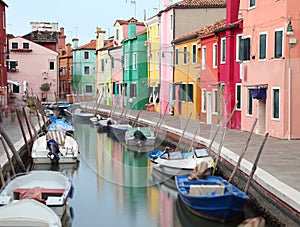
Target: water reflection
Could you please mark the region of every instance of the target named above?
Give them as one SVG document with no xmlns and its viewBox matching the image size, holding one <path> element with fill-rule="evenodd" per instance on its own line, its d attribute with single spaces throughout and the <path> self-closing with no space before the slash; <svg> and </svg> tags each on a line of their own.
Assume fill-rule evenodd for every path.
<svg viewBox="0 0 300 227">
<path fill-rule="evenodd" d="M 192 216 L 178 203 L 177 191 L 174 180 L 167 178 L 152 170 L 151 165 L 147 157 L 147 152 L 139 152 L 130 150 L 121 142 L 117 139 L 106 133 L 97 133 L 97 128 L 91 124 L 75 122 L 73 123 L 76 128 L 75 137 L 77 138 L 81 152 L 79 157 L 80 163 L 76 170 L 72 169 L 69 174 L 75 190 L 73 199 L 69 199 L 69 210 L 67 218 L 66 226 L 80 227 L 87 226 L 141 226 L 145 227 L 150 226 L 172 227 L 189 226 L 225 226 L 218 223 L 208 222 Z M 59 171 L 63 169 L 60 166 Z"/>
</svg>

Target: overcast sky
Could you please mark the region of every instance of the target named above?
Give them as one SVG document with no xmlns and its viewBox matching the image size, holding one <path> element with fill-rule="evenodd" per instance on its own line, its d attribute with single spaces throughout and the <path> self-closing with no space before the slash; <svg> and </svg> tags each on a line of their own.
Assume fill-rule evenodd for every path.
<svg viewBox="0 0 300 227">
<path fill-rule="evenodd" d="M 82 1 L 76 0 L 53 0 L 49 1 L 39 0 L 3 0 L 8 6 L 6 9 L 6 15 L 7 33 L 17 36 L 21 36 L 31 32 L 30 22 L 57 22 L 59 28 L 64 27 L 67 38 L 67 42 L 71 42 L 72 38 L 76 37 L 79 38 L 79 45 L 83 45 L 95 38 L 96 27 L 100 27 L 106 30 L 107 37 L 113 34 L 112 26 L 117 19 L 122 19 L 127 20 L 135 16 L 139 21 L 143 21 L 144 17 L 144 10 L 146 10 L 146 18 L 150 18 L 156 14 L 161 6 L 161 0 L 110 0 L 106 1 L 102 0 L 86 0 Z M 137 3 L 131 3 L 132 1 Z"/>
</svg>

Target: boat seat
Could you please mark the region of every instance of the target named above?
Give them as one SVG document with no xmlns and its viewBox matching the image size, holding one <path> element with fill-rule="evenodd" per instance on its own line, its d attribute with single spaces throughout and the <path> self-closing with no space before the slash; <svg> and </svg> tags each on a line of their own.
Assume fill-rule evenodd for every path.
<svg viewBox="0 0 300 227">
<path fill-rule="evenodd" d="M 47 199 L 49 195 L 50 196 L 62 196 L 65 191 L 65 189 L 53 189 L 37 187 L 33 187 L 35 188 L 18 188 L 14 190 L 13 191 L 13 195 L 14 199 L 20 199 L 31 198 L 36 199 L 40 201 L 43 201 Z"/>
<path fill-rule="evenodd" d="M 190 189 L 189 194 L 194 196 L 201 195 L 223 195 L 225 190 L 225 186 L 223 185 L 190 185 Z"/>
<path fill-rule="evenodd" d="M 66 135 L 64 131 L 48 131 L 46 135 L 46 137 L 47 141 L 51 139 L 53 139 L 57 142 L 59 146 L 64 146 L 65 140 L 66 139 Z"/>
</svg>

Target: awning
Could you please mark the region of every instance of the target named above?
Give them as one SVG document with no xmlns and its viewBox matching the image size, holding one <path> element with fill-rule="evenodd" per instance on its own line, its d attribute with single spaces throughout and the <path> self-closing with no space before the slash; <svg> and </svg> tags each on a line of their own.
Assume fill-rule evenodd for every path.
<svg viewBox="0 0 300 227">
<path fill-rule="evenodd" d="M 263 87 L 265 88 L 258 88 L 252 89 L 252 95 L 253 99 L 263 100 L 266 99 L 266 92 L 267 88 Z"/>
<path fill-rule="evenodd" d="M 20 86 L 21 85 L 20 82 L 16 82 L 11 80 L 7 80 L 7 83 L 12 84 L 16 86 Z"/>
</svg>

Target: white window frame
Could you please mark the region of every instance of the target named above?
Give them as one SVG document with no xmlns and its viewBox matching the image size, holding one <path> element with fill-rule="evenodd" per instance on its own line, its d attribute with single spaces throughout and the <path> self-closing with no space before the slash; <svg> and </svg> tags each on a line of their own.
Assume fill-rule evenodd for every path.
<svg viewBox="0 0 300 227">
<path fill-rule="evenodd" d="M 218 89 L 212 89 L 212 114 L 216 115 L 218 112 Z"/>
<path fill-rule="evenodd" d="M 201 67 L 201 69 L 204 70 L 206 69 L 206 64 L 207 58 L 206 60 L 207 56 L 207 48 L 208 47 L 204 46 L 202 48 L 202 59 L 201 64 L 202 62 Z"/>
<path fill-rule="evenodd" d="M 85 90 L 86 94 L 93 94 L 94 87 L 93 84 L 86 84 L 85 86 Z M 87 86 L 91 86 L 92 90 L 91 92 L 87 92 L 86 86 L 87 88 Z"/>
<path fill-rule="evenodd" d="M 285 42 L 284 37 L 284 33 L 285 35 L 284 30 L 283 28 L 277 28 L 279 29 L 275 29 L 274 32 L 274 46 L 275 44 L 274 49 L 274 53 L 273 55 L 274 59 L 282 59 L 284 56 L 284 40 Z M 275 48 L 276 44 L 275 39 L 275 33 L 281 31 L 282 33 L 282 56 L 278 58 L 275 57 Z"/>
<path fill-rule="evenodd" d="M 236 108 L 236 110 L 240 110 L 238 111 L 242 110 L 242 84 L 240 83 L 236 83 L 235 90 L 235 103 L 239 102 L 238 101 L 237 97 L 238 91 L 238 89 L 236 88 L 240 87 L 240 107 L 239 109 L 237 105 Z"/>
<path fill-rule="evenodd" d="M 133 53 L 133 70 L 136 70 L 137 68 L 137 54 L 135 53 Z"/>
<path fill-rule="evenodd" d="M 84 75 L 90 75 L 90 67 L 88 66 L 84 66 Z M 86 73 L 86 69 L 88 69 L 88 73 Z"/>
<path fill-rule="evenodd" d="M 259 33 L 259 38 L 258 42 L 259 40 L 258 49 L 258 61 L 266 61 L 267 59 L 268 39 L 268 33 L 266 32 L 263 32 Z M 260 58 L 260 39 L 261 35 L 266 35 L 266 40 L 265 47 L 266 45 L 265 52 L 265 58 Z"/>
<path fill-rule="evenodd" d="M 271 110 L 272 117 L 271 115 L 272 120 L 277 121 L 279 121 L 281 116 L 280 115 L 280 111 L 281 101 L 280 96 L 281 92 L 280 87 L 272 87 L 272 112 Z M 278 107 L 279 105 L 278 114 L 279 114 L 278 118 L 274 118 L 274 100 L 275 102 L 274 97 L 274 90 L 278 90 L 279 92 L 279 103 Z"/>
<path fill-rule="evenodd" d="M 84 59 L 87 60 L 90 58 L 90 54 L 89 51 L 84 51 Z"/>
<path fill-rule="evenodd" d="M 201 111 L 202 113 L 206 113 L 207 109 L 207 93 L 206 89 L 202 89 L 201 98 Z"/>
<path fill-rule="evenodd" d="M 226 38 L 224 37 L 225 38 L 221 38 L 221 48 L 220 46 L 221 51 L 220 58 L 220 62 L 221 64 L 225 64 L 226 62 Z M 225 51 L 223 51 L 223 46 L 225 49 Z M 224 56 L 224 61 L 223 59 Z"/>
<path fill-rule="evenodd" d="M 179 50 L 177 47 L 175 50 L 175 65 L 179 65 Z"/>
<path fill-rule="evenodd" d="M 240 60 L 240 39 L 243 39 L 243 35 L 242 34 L 238 34 L 236 37 L 236 62 L 240 62 L 243 60 Z"/>
<path fill-rule="evenodd" d="M 183 65 L 187 65 L 188 63 L 188 48 L 189 47 L 185 46 L 183 48 Z"/>
<path fill-rule="evenodd" d="M 213 62 L 212 61 L 213 65 L 213 68 L 217 68 L 217 64 L 218 60 L 217 58 L 218 48 L 217 43 L 214 43 L 213 46 L 213 60 L 212 58 Z"/>
<path fill-rule="evenodd" d="M 192 64 L 196 64 L 197 62 L 197 44 L 193 44 L 192 47 Z M 195 53 L 194 51 L 195 49 Z"/>
<path fill-rule="evenodd" d="M 254 88 L 249 88 L 251 87 L 247 88 L 247 104 L 246 115 L 249 116 L 253 116 L 253 98 L 252 96 L 252 101 L 251 99 L 252 103 L 252 114 L 249 113 L 249 91 Z"/>
<path fill-rule="evenodd" d="M 256 7 L 257 2 L 256 1 L 258 0 L 255 0 L 254 5 L 252 6 L 250 5 L 251 1 L 252 0 L 249 0 L 249 9 L 257 8 Z"/>
<path fill-rule="evenodd" d="M 129 55 L 127 54 L 125 54 L 124 57 L 124 70 L 128 70 L 129 68 L 129 63 L 128 59 Z"/>
</svg>

